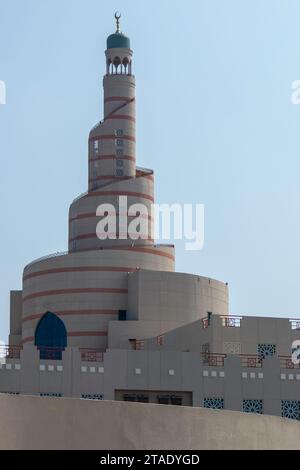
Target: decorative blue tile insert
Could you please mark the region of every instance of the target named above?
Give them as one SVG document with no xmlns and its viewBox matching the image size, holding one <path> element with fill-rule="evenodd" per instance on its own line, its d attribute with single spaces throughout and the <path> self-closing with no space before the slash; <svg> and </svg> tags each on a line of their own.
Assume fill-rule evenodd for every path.
<svg viewBox="0 0 300 470">
<path fill-rule="evenodd" d="M 258 355 L 263 359 L 269 356 L 272 356 L 276 354 L 276 345 L 274 344 L 258 344 Z"/>
<path fill-rule="evenodd" d="M 84 399 L 95 400 L 103 400 L 103 394 L 82 394 L 82 398 Z"/>
<path fill-rule="evenodd" d="M 281 413 L 282 417 L 283 417 L 291 419 L 300 420 L 300 402 L 295 400 L 282 400 L 281 405 Z"/>
<path fill-rule="evenodd" d="M 251 413 L 255 413 L 262 414 L 263 412 L 263 401 L 259 399 L 244 399 L 243 402 L 243 412 Z"/>
<path fill-rule="evenodd" d="M 203 405 L 205 408 L 218 409 L 223 409 L 224 407 L 224 399 L 222 398 L 204 398 Z"/>
</svg>

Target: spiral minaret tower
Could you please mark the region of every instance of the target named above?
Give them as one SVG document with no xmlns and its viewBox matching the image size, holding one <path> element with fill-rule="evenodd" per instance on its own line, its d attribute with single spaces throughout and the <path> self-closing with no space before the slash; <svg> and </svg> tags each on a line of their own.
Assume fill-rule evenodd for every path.
<svg viewBox="0 0 300 470">
<path fill-rule="evenodd" d="M 154 176 L 152 170 L 136 167 L 136 117 L 135 78 L 133 74 L 132 55 L 129 38 L 120 32 L 117 17 L 117 31 L 107 38 L 106 61 L 106 72 L 103 79 L 104 97 L 104 117 L 90 132 L 88 144 L 88 191 L 79 197 L 71 204 L 69 212 L 69 253 L 57 256 L 50 256 L 34 262 L 25 268 L 23 280 L 22 317 L 22 343 L 34 344 L 37 325 L 46 312 L 52 312 L 64 322 L 67 332 L 69 346 L 106 348 L 108 327 L 109 322 L 118 319 L 118 312 L 128 310 L 128 273 L 139 270 L 174 271 L 174 245 L 155 245 L 151 235 L 153 227 L 153 219 L 151 213 L 151 206 L 154 201 Z M 126 196 L 128 207 L 134 204 L 142 204 L 148 209 L 147 222 L 147 233 L 141 238 L 133 240 L 130 236 L 130 223 L 135 216 L 127 212 L 126 237 L 117 230 L 115 238 L 100 239 L 96 232 L 97 225 L 101 219 L 97 214 L 97 209 L 100 205 L 109 204 L 116 208 L 117 228 L 122 214 L 119 205 L 119 196 Z"/>
</svg>

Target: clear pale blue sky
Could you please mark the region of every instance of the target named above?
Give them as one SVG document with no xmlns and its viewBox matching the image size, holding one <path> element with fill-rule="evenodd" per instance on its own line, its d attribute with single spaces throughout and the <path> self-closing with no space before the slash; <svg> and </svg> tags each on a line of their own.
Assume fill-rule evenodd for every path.
<svg viewBox="0 0 300 470">
<path fill-rule="evenodd" d="M 67 248 L 67 211 L 72 199 L 87 188 L 87 141 L 89 129 L 102 117 L 102 76 L 104 72 L 105 38 L 114 31 L 113 12 L 118 9 L 122 12 L 122 30 L 130 36 L 134 53 L 134 71 L 137 79 L 138 151 L 139 164 L 156 170 L 156 202 L 202 202 L 206 208 L 205 247 L 201 252 L 186 252 L 182 243 L 177 243 L 177 270 L 210 276 L 229 282 L 232 314 L 300 316 L 300 217 L 299 150 L 300 106 L 291 105 L 291 82 L 300 78 L 300 2 L 296 0 L 154 0 L 150 2 L 134 0 L 111 1 L 89 0 L 0 0 L 0 78 L 7 84 L 7 105 L 0 107 L 0 148 L 1 164 L 0 181 L 1 251 L 0 274 L 0 338 L 6 339 L 9 319 L 9 290 L 21 288 L 22 269 L 31 259 Z"/>
</svg>

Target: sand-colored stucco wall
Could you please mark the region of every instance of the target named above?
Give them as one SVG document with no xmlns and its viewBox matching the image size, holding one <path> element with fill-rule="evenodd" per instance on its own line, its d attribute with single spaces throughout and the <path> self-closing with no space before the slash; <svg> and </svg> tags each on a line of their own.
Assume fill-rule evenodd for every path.
<svg viewBox="0 0 300 470">
<path fill-rule="evenodd" d="M 0 395 L 0 449 L 90 449 L 107 450 L 120 449 L 124 450 L 141 449 L 290 449 L 300 449 L 300 422 L 265 415 L 255 415 L 237 412 L 212 410 L 196 408 L 108 401 L 94 401 L 74 399 Z"/>
</svg>

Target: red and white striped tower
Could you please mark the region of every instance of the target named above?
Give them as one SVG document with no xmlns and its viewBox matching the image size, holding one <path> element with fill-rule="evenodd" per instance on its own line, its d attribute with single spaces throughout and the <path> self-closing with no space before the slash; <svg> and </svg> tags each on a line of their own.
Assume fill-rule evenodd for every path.
<svg viewBox="0 0 300 470">
<path fill-rule="evenodd" d="M 69 249 L 72 252 L 109 246 L 112 240 L 99 240 L 96 235 L 95 225 L 97 224 L 96 211 L 100 204 L 112 204 L 116 209 L 118 215 L 118 206 L 119 196 L 127 196 L 128 206 L 137 203 L 142 203 L 147 207 L 149 224 L 147 238 L 137 240 L 135 244 L 152 245 L 151 230 L 153 222 L 151 215 L 151 206 L 154 201 L 154 178 L 152 170 L 136 168 L 136 123 L 135 78 L 132 72 L 132 52 L 129 38 L 119 31 L 119 23 L 117 19 L 117 31 L 108 37 L 106 54 L 106 73 L 103 80 L 104 94 L 104 118 L 91 130 L 89 138 L 89 192 L 73 202 L 70 208 Z M 129 232 L 127 240 L 118 238 L 113 244 L 133 244 Z M 119 218 L 117 218 L 117 228 L 119 225 Z"/>
<path fill-rule="evenodd" d="M 71 204 L 69 212 L 69 253 L 58 256 L 50 256 L 32 263 L 25 268 L 23 278 L 22 343 L 34 343 L 37 324 L 46 312 L 50 311 L 62 319 L 67 329 L 68 345 L 81 347 L 106 349 L 109 322 L 118 319 L 118 311 L 128 309 L 128 274 L 138 269 L 145 269 L 157 271 L 174 271 L 174 245 L 155 245 L 151 237 L 151 206 L 154 201 L 154 182 L 153 171 L 136 167 L 135 92 L 135 78 L 132 74 L 132 52 L 129 38 L 120 32 L 117 17 L 117 31 L 108 37 L 106 54 L 106 73 L 103 80 L 104 90 L 104 119 L 91 130 L 89 138 L 89 173 L 88 192 L 79 197 Z M 128 207 L 136 203 L 143 203 L 148 209 L 148 238 L 134 241 L 129 237 L 112 239 L 100 240 L 95 233 L 100 218 L 95 214 L 99 205 L 108 203 L 114 205 L 119 219 L 118 207 L 120 196 L 127 196 Z M 128 217 L 129 224 L 133 217 Z"/>
<path fill-rule="evenodd" d="M 106 63 L 106 74 L 103 79 L 104 97 L 104 119 L 91 130 L 89 141 L 89 189 L 93 190 L 100 186 L 103 182 L 130 177 L 136 177 L 136 132 L 135 125 L 136 121 L 135 102 L 135 78 L 132 72 L 132 52 L 129 39 L 119 32 L 119 26 L 117 32 L 107 38 Z"/>
</svg>

